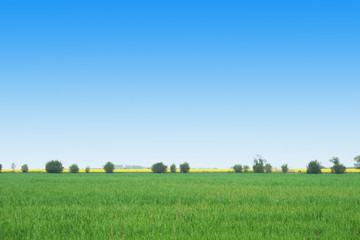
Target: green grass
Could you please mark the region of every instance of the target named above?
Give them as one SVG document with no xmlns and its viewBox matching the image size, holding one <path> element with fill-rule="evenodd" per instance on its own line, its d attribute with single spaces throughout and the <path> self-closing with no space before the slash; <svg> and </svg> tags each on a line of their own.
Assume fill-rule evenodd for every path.
<svg viewBox="0 0 360 240">
<path fill-rule="evenodd" d="M 5 173 L 0 175 L 0 239 L 360 239 L 360 174 L 335 175 L 331 174 L 312 175 L 300 174 L 267 174 L 201 173 L 179 174 L 111 174 L 99 173 L 83 174 Z"/>
</svg>

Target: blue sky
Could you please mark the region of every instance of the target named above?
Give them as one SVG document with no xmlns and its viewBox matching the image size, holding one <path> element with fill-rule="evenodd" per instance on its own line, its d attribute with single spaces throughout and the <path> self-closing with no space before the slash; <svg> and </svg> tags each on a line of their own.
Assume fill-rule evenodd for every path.
<svg viewBox="0 0 360 240">
<path fill-rule="evenodd" d="M 26 162 L 30 168 L 42 168 L 49 159 L 60 159 L 66 167 L 75 162 L 81 167 L 102 167 L 108 160 L 118 164 L 132 164 L 148 166 L 160 160 L 166 164 L 188 162 L 192 168 L 209 167 L 228 168 L 237 163 L 251 165 L 253 157 L 261 153 L 275 168 L 286 162 L 290 168 L 305 168 L 309 161 L 316 159 L 330 167 L 329 158 L 337 155 L 345 165 L 352 166 L 354 157 L 360 154 L 360 102 L 359 98 L 360 78 L 360 5 L 354 1 L 0 1 L 0 163 L 8 169 L 13 161 L 19 167 Z"/>
</svg>

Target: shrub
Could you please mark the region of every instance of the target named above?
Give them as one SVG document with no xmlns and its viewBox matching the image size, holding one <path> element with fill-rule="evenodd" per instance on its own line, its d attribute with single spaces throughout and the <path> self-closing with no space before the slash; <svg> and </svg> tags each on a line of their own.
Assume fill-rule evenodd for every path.
<svg viewBox="0 0 360 240">
<path fill-rule="evenodd" d="M 180 172 L 183 173 L 188 173 L 190 169 L 190 167 L 188 163 L 186 162 L 182 164 L 180 164 Z"/>
<path fill-rule="evenodd" d="M 167 166 L 162 163 L 163 162 L 159 162 L 154 164 L 153 164 L 151 169 L 153 169 L 151 170 L 155 173 L 165 173 L 167 170 Z"/>
<path fill-rule="evenodd" d="M 313 160 L 312 162 L 311 160 L 307 166 L 307 174 L 320 174 L 321 172 L 321 166 L 320 162 L 316 161 L 318 160 Z"/>
<path fill-rule="evenodd" d="M 244 173 L 247 173 L 249 170 L 249 166 L 248 165 L 244 165 Z"/>
<path fill-rule="evenodd" d="M 69 169 L 71 173 L 78 173 L 79 172 L 79 168 L 78 165 L 74 164 L 72 164 L 69 168 Z"/>
<path fill-rule="evenodd" d="M 113 173 L 113 172 L 115 168 L 114 164 L 112 162 L 108 162 L 104 165 L 104 169 L 106 173 Z"/>
<path fill-rule="evenodd" d="M 90 172 L 90 167 L 89 166 L 85 168 L 85 172 L 88 173 Z"/>
<path fill-rule="evenodd" d="M 272 165 L 269 163 L 268 163 L 264 166 L 266 173 L 271 173 L 272 171 Z"/>
<path fill-rule="evenodd" d="M 233 168 L 235 173 L 241 173 L 243 169 L 242 165 L 238 164 L 236 166 L 235 164 Z"/>
<path fill-rule="evenodd" d="M 0 174 L 2 170 L 2 165 L 0 163 Z"/>
<path fill-rule="evenodd" d="M 45 168 L 47 173 L 61 173 L 63 171 L 63 167 L 61 162 L 57 160 L 52 160 L 46 163 L 46 167 Z"/>
<path fill-rule="evenodd" d="M 331 172 L 337 174 L 341 174 L 345 173 L 346 169 L 346 167 L 342 164 L 336 164 L 338 165 L 334 165 L 331 169 Z"/>
<path fill-rule="evenodd" d="M 28 171 L 28 166 L 29 165 L 25 164 L 21 167 L 21 169 L 23 173 L 27 173 Z"/>
<path fill-rule="evenodd" d="M 261 157 L 263 156 L 259 155 L 254 159 L 253 171 L 256 173 L 264 173 L 264 165 L 266 162 L 266 160 Z"/>
<path fill-rule="evenodd" d="M 338 157 L 334 157 L 328 161 L 330 161 L 330 162 L 334 163 L 333 167 L 331 168 L 331 172 L 333 173 L 340 174 L 345 173 L 346 167 L 342 164 L 340 164 L 339 159 Z"/>
<path fill-rule="evenodd" d="M 356 169 L 360 169 L 360 155 L 356 156 L 354 159 L 355 163 L 354 166 Z"/>
<path fill-rule="evenodd" d="M 287 164 L 283 164 L 281 167 L 283 173 L 287 173 L 288 171 L 288 165 Z"/>
<path fill-rule="evenodd" d="M 173 163 L 170 167 L 171 174 L 172 173 L 176 173 L 176 165 L 174 164 Z"/>
</svg>

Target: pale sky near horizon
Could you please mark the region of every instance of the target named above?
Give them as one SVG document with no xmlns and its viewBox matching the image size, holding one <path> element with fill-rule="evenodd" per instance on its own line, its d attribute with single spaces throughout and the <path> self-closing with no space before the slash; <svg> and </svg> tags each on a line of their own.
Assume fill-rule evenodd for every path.
<svg viewBox="0 0 360 240">
<path fill-rule="evenodd" d="M 1 1 L 0 6 L 0 165 L 9 170 L 13 161 L 19 169 L 25 162 L 31 168 L 44 168 L 46 162 L 52 159 L 60 159 L 66 168 L 74 162 L 81 167 L 101 168 L 108 160 L 118 165 L 141 165 L 147 167 L 161 161 L 168 165 L 188 162 L 192 168 L 229 168 L 235 164 L 251 165 L 254 157 L 259 153 L 277 169 L 285 162 L 292 168 L 305 168 L 309 161 L 317 159 L 325 166 L 331 166 L 328 159 L 337 155 L 343 164 L 352 168 L 355 156 L 360 155 L 360 102 L 359 98 L 360 76 L 360 4 L 355 1 L 248 1 L 134 1 L 127 2 L 105 1 Z"/>
</svg>

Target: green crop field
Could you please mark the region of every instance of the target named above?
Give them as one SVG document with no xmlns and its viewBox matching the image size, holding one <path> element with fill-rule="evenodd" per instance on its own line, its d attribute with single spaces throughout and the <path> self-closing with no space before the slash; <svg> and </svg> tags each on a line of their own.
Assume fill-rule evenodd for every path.
<svg viewBox="0 0 360 240">
<path fill-rule="evenodd" d="M 118 173 L 108 174 L 102 173 L 56 174 L 34 173 L 23 174 L 19 173 L 1 173 L 0 178 L 0 239 L 360 239 L 360 174 L 344 174 L 340 175 L 330 174 L 312 175 L 293 173 L 283 174 L 279 173 L 263 174 L 245 173 L 240 174 L 230 173 L 144 174 Z"/>
</svg>

